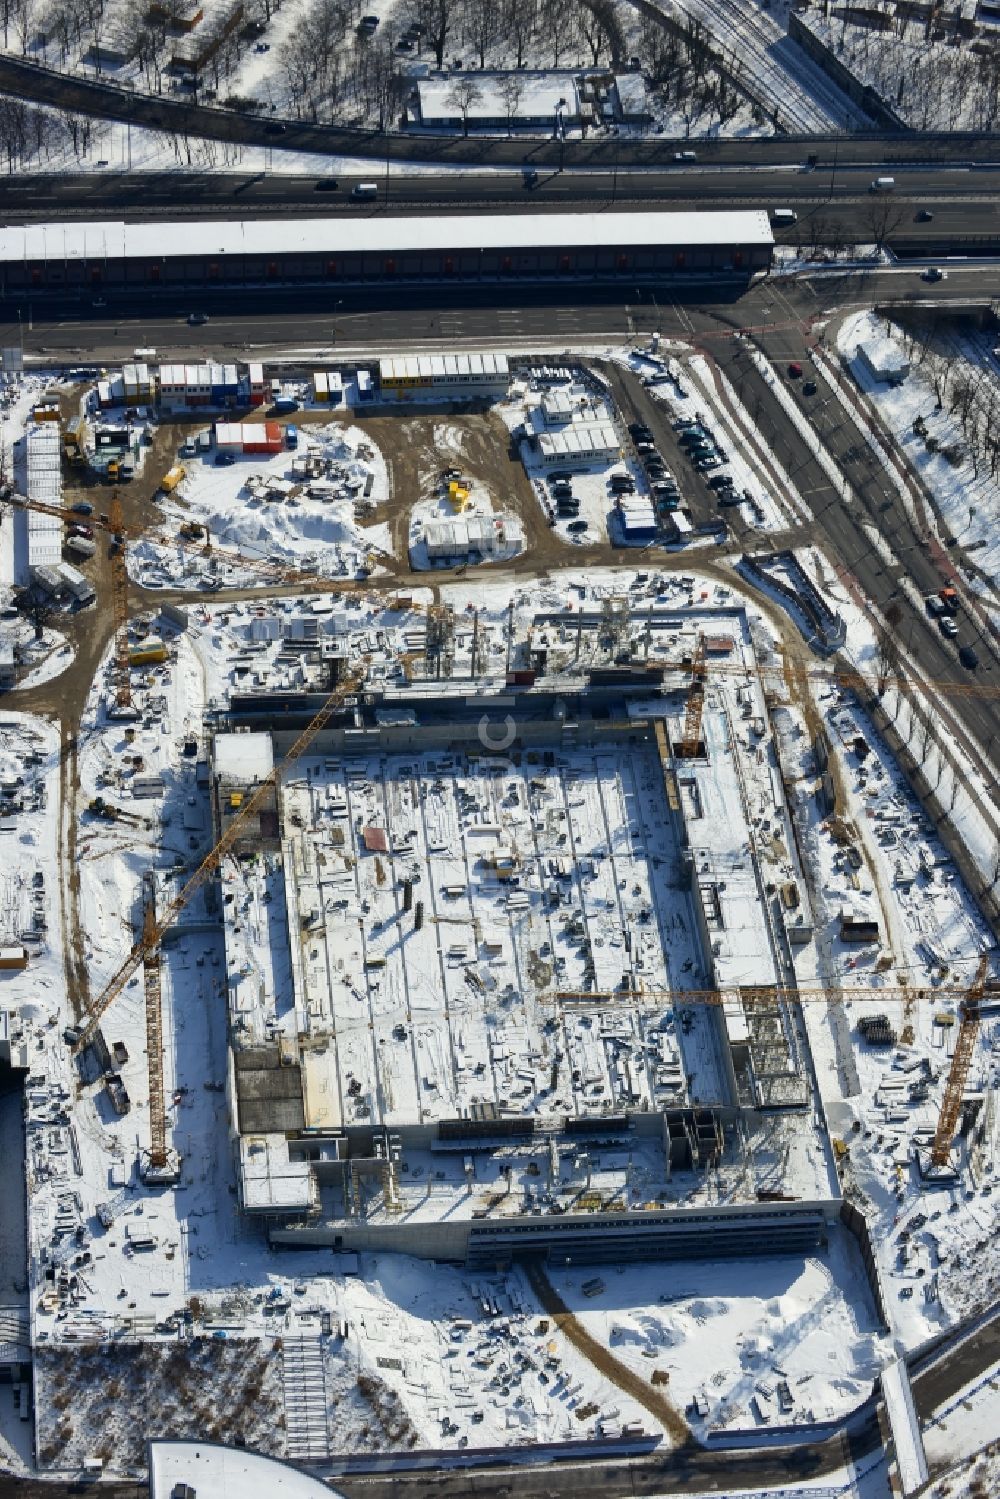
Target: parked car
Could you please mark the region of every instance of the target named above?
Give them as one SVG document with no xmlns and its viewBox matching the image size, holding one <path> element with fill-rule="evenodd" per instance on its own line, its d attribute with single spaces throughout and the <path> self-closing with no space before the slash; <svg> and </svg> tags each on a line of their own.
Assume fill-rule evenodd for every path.
<svg viewBox="0 0 1000 1499">
<path fill-rule="evenodd" d="M 574 520 L 569 525 L 567 529 L 571 534 L 579 534 L 588 530 L 588 523 L 583 520 Z"/>
<path fill-rule="evenodd" d="M 968 670 L 977 670 L 979 663 L 979 659 L 977 653 L 971 646 L 965 645 L 960 648 L 958 652 L 960 664 Z"/>
<path fill-rule="evenodd" d="M 787 367 L 787 374 L 790 379 L 798 379 L 802 377 L 803 373 L 803 367 L 797 362 L 790 362 Z"/>
<path fill-rule="evenodd" d="M 731 476 L 719 474 L 720 475 L 713 475 L 708 481 L 708 486 L 713 489 L 720 490 L 733 487 L 734 482 Z"/>
<path fill-rule="evenodd" d="M 89 540 L 93 538 L 93 528 L 84 524 L 78 523 L 73 523 L 68 528 L 68 535 L 71 537 L 76 537 Z"/>
<path fill-rule="evenodd" d="M 83 501 L 75 503 L 70 507 L 73 513 L 85 516 L 91 516 L 94 512 L 94 508 L 90 503 Z"/>
<path fill-rule="evenodd" d="M 226 451 L 216 453 L 214 461 L 214 465 L 218 467 L 227 466 L 233 466 L 235 463 L 235 455 Z"/>
<path fill-rule="evenodd" d="M 688 418 L 676 420 L 673 424 L 673 430 L 679 433 L 685 432 L 700 427 L 700 423 L 694 419 Z"/>
<path fill-rule="evenodd" d="M 701 472 L 706 472 L 721 465 L 722 459 L 716 455 L 700 457 L 694 464 L 696 471 Z"/>
<path fill-rule="evenodd" d="M 694 424 L 684 429 L 678 440 L 681 447 L 689 447 L 693 444 L 709 440 L 709 433 L 699 424 Z"/>
<path fill-rule="evenodd" d="M 720 507 L 734 507 L 739 505 L 742 501 L 743 497 L 739 492 L 734 489 L 725 489 L 719 493 L 717 502 Z"/>
<path fill-rule="evenodd" d="M 802 387 L 802 394 L 807 397 L 810 397 L 816 394 L 817 390 L 817 386 L 815 382 L 811 381 L 806 381 Z"/>
<path fill-rule="evenodd" d="M 935 594 L 927 597 L 925 601 L 925 606 L 928 613 L 935 618 L 939 618 L 948 612 L 947 606 L 939 595 Z"/>
<path fill-rule="evenodd" d="M 571 482 L 573 475 L 571 471 L 565 471 L 557 470 L 551 472 L 548 476 L 549 483 Z"/>
</svg>

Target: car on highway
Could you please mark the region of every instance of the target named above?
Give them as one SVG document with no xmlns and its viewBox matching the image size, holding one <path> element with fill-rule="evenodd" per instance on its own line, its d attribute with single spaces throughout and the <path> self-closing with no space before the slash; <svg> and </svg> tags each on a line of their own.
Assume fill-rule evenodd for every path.
<svg viewBox="0 0 1000 1499">
<path fill-rule="evenodd" d="M 336 178 L 324 178 L 318 180 L 314 185 L 314 190 L 322 192 L 327 192 L 338 191 L 339 183 Z"/>
<path fill-rule="evenodd" d="M 72 512 L 83 516 L 91 516 L 94 512 L 94 507 L 86 501 L 75 502 L 70 508 Z"/>
<path fill-rule="evenodd" d="M 790 362 L 787 367 L 787 374 L 790 379 L 798 379 L 802 377 L 803 373 L 803 369 L 801 364 L 797 362 Z"/>
<path fill-rule="evenodd" d="M 977 670 L 979 663 L 979 659 L 977 653 L 971 646 L 965 645 L 960 648 L 958 653 L 960 662 L 965 669 L 969 670 Z"/>
<path fill-rule="evenodd" d="M 525 167 L 522 174 L 523 186 L 525 190 L 533 190 L 537 185 L 539 175 L 537 169 L 533 167 Z"/>
<path fill-rule="evenodd" d="M 187 321 L 190 326 L 202 326 L 208 323 L 209 319 L 207 313 L 195 311 L 188 314 Z"/>
<path fill-rule="evenodd" d="M 218 467 L 227 466 L 233 466 L 235 463 L 235 456 L 229 452 L 220 452 L 215 455 L 214 465 Z"/>
<path fill-rule="evenodd" d="M 957 622 L 950 614 L 944 614 L 938 618 L 938 627 L 941 632 L 946 638 L 953 639 L 957 637 L 959 629 Z"/>
<path fill-rule="evenodd" d="M 697 161 L 697 155 L 694 151 L 686 150 L 685 151 L 675 152 L 673 158 L 675 162 L 680 162 L 689 163 Z"/>
<path fill-rule="evenodd" d="M 935 618 L 939 618 L 948 612 L 947 606 L 938 594 L 928 596 L 925 600 L 925 606 L 928 613 Z"/>
<path fill-rule="evenodd" d="M 942 281 L 947 278 L 947 272 L 937 267 L 928 267 L 923 273 L 922 278 L 927 282 L 934 283 Z"/>
<path fill-rule="evenodd" d="M 572 534 L 580 534 L 588 530 L 588 523 L 584 520 L 578 519 L 570 522 L 567 529 Z"/>
<path fill-rule="evenodd" d="M 265 127 L 265 133 L 272 135 L 284 135 L 287 131 L 287 125 L 279 121 L 269 121 Z"/>
<path fill-rule="evenodd" d="M 815 395 L 817 391 L 817 384 L 812 381 L 806 381 L 802 387 L 802 394 L 807 397 Z"/>
</svg>

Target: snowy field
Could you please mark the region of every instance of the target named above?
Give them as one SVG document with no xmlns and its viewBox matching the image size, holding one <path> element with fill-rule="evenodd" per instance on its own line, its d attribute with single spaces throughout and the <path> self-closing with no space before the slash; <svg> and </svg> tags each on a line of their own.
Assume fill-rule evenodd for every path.
<svg viewBox="0 0 1000 1499">
<path fill-rule="evenodd" d="M 707 1261 L 624 1267 L 602 1275 L 606 1291 L 591 1298 L 580 1290 L 594 1273 L 588 1269 L 555 1273 L 552 1282 L 586 1328 L 633 1371 L 648 1378 L 652 1368 L 668 1374 L 671 1399 L 688 1415 L 698 1435 L 721 1429 L 828 1420 L 846 1413 L 866 1397 L 888 1353 L 861 1269 L 846 1234 L 832 1234 L 828 1254 L 804 1260 L 758 1258 L 749 1266 Z"/>
</svg>

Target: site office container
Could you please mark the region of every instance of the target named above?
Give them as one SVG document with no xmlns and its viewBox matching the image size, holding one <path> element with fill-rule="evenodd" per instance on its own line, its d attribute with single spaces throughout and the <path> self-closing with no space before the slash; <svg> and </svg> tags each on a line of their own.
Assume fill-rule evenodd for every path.
<svg viewBox="0 0 1000 1499">
<path fill-rule="evenodd" d="M 284 446 L 282 426 L 274 420 L 259 424 L 248 424 L 243 427 L 243 453 L 248 454 L 271 454 L 281 452 Z"/>
</svg>

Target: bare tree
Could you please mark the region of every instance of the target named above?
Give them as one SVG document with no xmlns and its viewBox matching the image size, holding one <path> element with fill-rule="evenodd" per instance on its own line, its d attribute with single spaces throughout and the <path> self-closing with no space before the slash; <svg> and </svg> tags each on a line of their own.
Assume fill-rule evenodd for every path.
<svg viewBox="0 0 1000 1499">
<path fill-rule="evenodd" d="M 539 19 L 540 36 L 551 50 L 553 68 L 558 68 L 564 53 L 572 54 L 579 44 L 579 31 L 576 0 L 545 0 Z M 651 28 L 656 36 L 666 34 L 660 26 Z M 647 23 L 644 16 L 642 22 Z"/>
<path fill-rule="evenodd" d="M 455 10 L 455 0 L 409 0 L 405 14 L 406 18 L 422 27 L 424 35 L 433 49 L 438 69 L 444 66 L 444 55 L 448 37 L 451 33 Z"/>
<path fill-rule="evenodd" d="M 901 226 L 905 217 L 905 210 L 891 197 L 875 193 L 864 216 L 865 222 L 870 231 L 877 250 L 883 249 L 886 242 Z"/>
<path fill-rule="evenodd" d="M 485 69 L 487 53 L 499 37 L 499 11 L 495 0 L 465 0 L 463 15 L 463 25 L 464 33 L 475 49 L 481 69 Z"/>
<path fill-rule="evenodd" d="M 482 90 L 476 79 L 470 75 L 463 75 L 456 78 L 444 101 L 450 106 L 458 110 L 461 116 L 463 128 L 463 137 L 468 137 L 468 120 L 470 111 L 474 105 L 482 100 Z"/>
<path fill-rule="evenodd" d="M 525 91 L 525 84 L 522 76 L 516 72 L 505 73 L 500 79 L 498 86 L 503 103 L 507 126 L 508 138 L 513 134 L 513 123 L 518 113 Z"/>
<path fill-rule="evenodd" d="M 517 68 L 523 67 L 528 48 L 536 30 L 538 14 L 536 0 L 506 0 L 504 7 L 504 25 L 514 44 L 515 62 Z"/>
<path fill-rule="evenodd" d="M 877 696 L 883 698 L 890 679 L 898 675 L 900 657 L 895 639 L 888 630 L 880 630 L 877 635 L 875 661 Z"/>
</svg>

